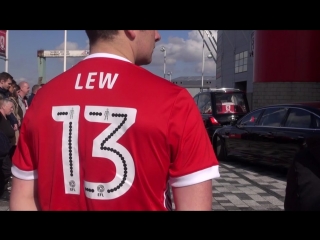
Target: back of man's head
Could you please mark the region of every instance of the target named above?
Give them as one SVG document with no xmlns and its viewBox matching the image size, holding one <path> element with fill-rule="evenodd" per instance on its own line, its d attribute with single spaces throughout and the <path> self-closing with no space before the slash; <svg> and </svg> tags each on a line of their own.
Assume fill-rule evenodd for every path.
<svg viewBox="0 0 320 240">
<path fill-rule="evenodd" d="M 119 32 L 119 30 L 85 30 L 87 35 L 89 39 L 89 43 L 90 45 L 94 45 L 99 39 L 106 40 L 112 40 L 116 34 L 117 35 Z"/>
<path fill-rule="evenodd" d="M 36 94 L 36 93 L 41 86 L 37 84 L 33 85 L 32 89 L 32 93 Z"/>
<path fill-rule="evenodd" d="M 127 59 L 134 64 L 139 66 L 144 65 L 150 64 L 152 60 L 152 55 L 155 47 L 155 43 L 159 41 L 162 38 L 157 30 L 86 30 L 86 33 L 89 39 L 90 47 L 90 54 L 101 53 L 107 53 L 117 55 L 123 57 Z"/>
</svg>

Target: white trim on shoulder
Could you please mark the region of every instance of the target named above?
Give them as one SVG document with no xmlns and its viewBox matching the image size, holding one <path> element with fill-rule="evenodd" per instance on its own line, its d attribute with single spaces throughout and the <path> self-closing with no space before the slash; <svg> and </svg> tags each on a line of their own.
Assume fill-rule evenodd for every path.
<svg viewBox="0 0 320 240">
<path fill-rule="evenodd" d="M 37 170 L 31 171 L 25 171 L 20 169 L 14 165 L 12 165 L 11 171 L 13 176 L 14 176 L 20 179 L 25 180 L 33 180 L 38 178 L 38 172 Z"/>
<path fill-rule="evenodd" d="M 182 187 L 191 185 L 206 181 L 212 179 L 220 177 L 219 169 L 219 165 L 216 165 L 199 171 L 183 176 L 174 178 L 170 178 L 170 183 L 172 187 Z"/>
<path fill-rule="evenodd" d="M 125 58 L 114 54 L 104 53 L 93 53 L 95 54 L 91 54 L 84 58 L 83 60 L 89 59 L 92 58 L 111 58 L 120 60 L 132 63 L 127 59 Z"/>
</svg>

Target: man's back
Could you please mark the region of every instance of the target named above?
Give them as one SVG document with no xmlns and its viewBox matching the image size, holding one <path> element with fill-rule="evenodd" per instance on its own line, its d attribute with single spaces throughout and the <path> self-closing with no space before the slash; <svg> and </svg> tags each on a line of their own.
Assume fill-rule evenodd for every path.
<svg viewBox="0 0 320 240">
<path fill-rule="evenodd" d="M 24 137 L 16 152 L 13 162 L 13 174 L 23 179 L 34 178 L 38 175 L 40 203 L 42 210 L 167 210 L 166 199 L 167 181 L 170 177 L 173 186 L 182 186 L 197 183 L 214 171 L 219 176 L 216 159 L 212 151 L 207 151 L 211 146 L 201 121 L 199 112 L 187 91 L 132 64 L 123 60 L 111 59 L 109 54 L 96 54 L 83 61 L 51 81 L 37 93 L 24 119 L 25 123 L 21 131 Z M 27 159 L 21 153 L 30 151 L 31 158 Z M 187 140 L 190 135 L 193 142 Z"/>
</svg>

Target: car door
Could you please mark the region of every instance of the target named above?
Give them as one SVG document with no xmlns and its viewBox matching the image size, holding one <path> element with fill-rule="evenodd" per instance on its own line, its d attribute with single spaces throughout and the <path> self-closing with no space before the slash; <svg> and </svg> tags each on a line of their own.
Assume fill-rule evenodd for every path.
<svg viewBox="0 0 320 240">
<path fill-rule="evenodd" d="M 283 122 L 287 114 L 288 108 L 284 107 L 267 107 L 263 113 L 257 124 L 256 124 L 254 133 L 253 133 L 255 141 L 252 144 L 251 149 L 251 153 L 254 158 L 258 160 L 266 162 L 273 165 L 277 163 L 277 156 L 279 153 L 279 147 L 277 144 L 277 137 L 278 137 L 277 133 Z"/>
<path fill-rule="evenodd" d="M 320 118 L 311 112 L 307 110 L 300 108 L 293 107 L 289 109 L 288 115 L 285 122 L 282 127 L 278 129 L 277 136 L 278 134 L 277 140 L 278 152 L 277 156 L 280 163 L 286 166 L 289 166 L 295 155 L 306 143 L 306 139 L 312 137 L 316 136 L 320 136 Z"/>
<path fill-rule="evenodd" d="M 252 133 L 254 132 L 256 122 L 263 111 L 263 109 L 259 109 L 249 113 L 239 120 L 236 124 L 231 127 L 225 128 L 230 131 L 225 130 L 225 142 L 228 155 L 233 156 L 244 158 L 248 157 L 250 155 L 252 143 L 254 141 Z"/>
</svg>

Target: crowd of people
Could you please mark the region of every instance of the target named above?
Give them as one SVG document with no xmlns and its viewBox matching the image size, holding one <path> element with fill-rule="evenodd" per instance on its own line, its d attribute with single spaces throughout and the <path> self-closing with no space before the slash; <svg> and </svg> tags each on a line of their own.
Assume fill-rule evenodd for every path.
<svg viewBox="0 0 320 240">
<path fill-rule="evenodd" d="M 12 75 L 6 72 L 2 72 L 0 75 L 0 171 L 0 198 L 7 198 L 11 189 L 10 185 L 12 161 L 12 158 L 16 148 L 18 140 L 22 122 L 27 110 L 31 103 L 34 96 L 41 86 L 37 84 L 33 86 L 31 95 L 29 97 L 30 87 L 28 81 L 22 81 L 18 83 L 15 81 Z"/>
</svg>

